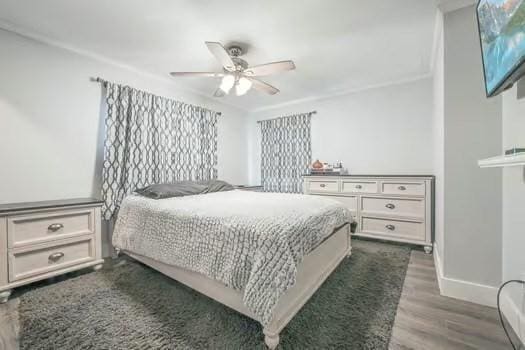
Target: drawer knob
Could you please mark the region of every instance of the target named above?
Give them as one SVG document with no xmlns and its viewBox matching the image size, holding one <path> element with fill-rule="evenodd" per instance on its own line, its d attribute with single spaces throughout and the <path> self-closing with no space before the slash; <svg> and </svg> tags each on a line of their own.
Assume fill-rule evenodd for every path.
<svg viewBox="0 0 525 350">
<path fill-rule="evenodd" d="M 356 185 L 355 188 L 358 189 L 362 189 L 362 185 Z"/>
<path fill-rule="evenodd" d="M 51 232 L 55 232 L 64 227 L 63 224 L 59 223 L 56 223 L 52 224 L 48 226 L 48 230 L 53 231 Z"/>
<path fill-rule="evenodd" d="M 395 205 L 391 203 L 389 203 L 384 206 L 389 209 L 394 209 L 395 207 Z"/>
<path fill-rule="evenodd" d="M 326 187 L 326 184 L 320 184 L 321 189 L 322 188 Z"/>
<path fill-rule="evenodd" d="M 56 252 L 58 253 L 54 253 L 49 256 L 49 260 L 50 260 L 54 262 L 56 262 L 57 261 L 63 257 L 64 257 L 64 253 L 60 252 Z"/>
<path fill-rule="evenodd" d="M 385 226 L 387 227 L 386 228 L 391 231 L 394 231 L 395 230 L 395 226 L 390 224 Z"/>
<path fill-rule="evenodd" d="M 406 187 L 404 186 L 399 186 L 398 189 L 402 191 L 405 191 L 406 189 Z"/>
</svg>

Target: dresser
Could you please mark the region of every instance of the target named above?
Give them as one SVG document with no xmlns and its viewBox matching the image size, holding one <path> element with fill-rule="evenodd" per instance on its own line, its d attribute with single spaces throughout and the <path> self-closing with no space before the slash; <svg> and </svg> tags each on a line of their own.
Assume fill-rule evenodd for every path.
<svg viewBox="0 0 525 350">
<path fill-rule="evenodd" d="M 357 222 L 357 227 L 355 235 L 364 237 L 422 245 L 428 254 L 432 253 L 434 210 L 434 176 L 389 176 L 325 175 L 323 176 L 304 176 L 303 189 L 305 194 L 329 197 L 342 203 L 349 209 Z"/>
<path fill-rule="evenodd" d="M 257 192 L 263 192 L 263 187 L 260 185 L 238 185 L 233 187 L 238 190 Z"/>
<path fill-rule="evenodd" d="M 89 198 L 76 199 L 0 205 L 0 303 L 6 303 L 11 293 L 12 289 L 29 283 L 88 267 L 92 267 L 97 270 L 102 267 L 103 261 L 101 254 L 101 218 L 100 213 L 101 201 Z"/>
</svg>

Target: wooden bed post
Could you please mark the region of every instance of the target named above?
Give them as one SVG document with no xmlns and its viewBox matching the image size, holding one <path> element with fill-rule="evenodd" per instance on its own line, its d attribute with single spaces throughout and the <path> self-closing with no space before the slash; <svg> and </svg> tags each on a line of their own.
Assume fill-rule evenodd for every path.
<svg viewBox="0 0 525 350">
<path fill-rule="evenodd" d="M 265 329 L 264 327 L 263 332 L 265 336 L 265 340 L 264 338 L 265 343 L 270 350 L 275 350 L 278 345 L 280 340 L 279 337 L 279 333 L 277 333 L 266 328 Z"/>
<path fill-rule="evenodd" d="M 346 256 L 348 259 L 351 256 L 352 250 L 351 238 L 352 234 L 351 225 L 347 225 L 348 243 L 348 250 Z"/>
</svg>

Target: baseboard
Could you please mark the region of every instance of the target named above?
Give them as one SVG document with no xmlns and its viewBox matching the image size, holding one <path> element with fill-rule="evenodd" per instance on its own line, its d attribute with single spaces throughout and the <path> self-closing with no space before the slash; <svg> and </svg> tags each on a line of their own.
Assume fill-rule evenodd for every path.
<svg viewBox="0 0 525 350">
<path fill-rule="evenodd" d="M 496 307 L 497 288 L 492 286 L 484 285 L 448 277 L 444 276 L 443 271 L 443 267 L 441 257 L 439 256 L 440 252 L 436 244 L 435 243 L 433 253 L 439 289 L 441 295 L 453 298 L 493 307 Z"/>
<path fill-rule="evenodd" d="M 443 268 L 439 254 L 439 252 L 437 242 L 434 242 L 433 247 L 433 253 L 434 263 L 436 271 L 436 275 L 438 283 L 438 287 L 440 291 L 440 295 L 441 294 L 442 288 L 442 278 L 443 274 L 442 272 Z"/>
<path fill-rule="evenodd" d="M 501 305 L 501 310 L 507 320 L 513 329 L 516 335 L 518 336 L 522 343 L 525 343 L 525 313 L 520 311 L 519 307 L 516 304 L 512 299 L 509 294 L 503 291 L 500 301 Z"/>
</svg>

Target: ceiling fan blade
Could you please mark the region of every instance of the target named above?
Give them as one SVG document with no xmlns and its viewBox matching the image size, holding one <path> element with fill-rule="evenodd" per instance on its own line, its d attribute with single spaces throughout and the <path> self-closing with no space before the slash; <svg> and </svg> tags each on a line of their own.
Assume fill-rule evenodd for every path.
<svg viewBox="0 0 525 350">
<path fill-rule="evenodd" d="M 252 87 L 257 90 L 264 92 L 268 94 L 273 95 L 277 94 L 280 90 L 267 83 L 255 78 L 250 77 L 246 77 L 253 83 Z"/>
<path fill-rule="evenodd" d="M 170 75 L 174 77 L 223 77 L 225 73 L 207 72 L 171 72 Z"/>
<path fill-rule="evenodd" d="M 227 50 L 218 42 L 205 42 L 210 52 L 213 54 L 226 70 L 232 71 L 235 70 L 235 64 L 229 54 Z"/>
<path fill-rule="evenodd" d="M 269 63 L 247 68 L 243 73 L 248 76 L 252 77 L 259 76 L 265 76 L 285 71 L 293 70 L 296 68 L 294 62 L 290 60 L 282 61 Z"/>
<path fill-rule="evenodd" d="M 214 93 L 213 97 L 224 97 L 226 94 L 222 89 L 218 88 Z"/>
</svg>

